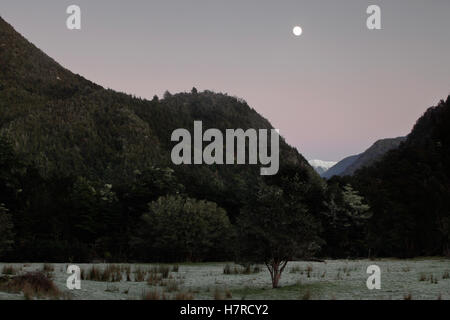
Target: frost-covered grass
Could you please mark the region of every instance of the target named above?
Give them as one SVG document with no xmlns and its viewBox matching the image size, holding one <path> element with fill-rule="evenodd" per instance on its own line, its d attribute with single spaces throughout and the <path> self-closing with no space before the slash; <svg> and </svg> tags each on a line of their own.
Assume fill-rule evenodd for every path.
<svg viewBox="0 0 450 320">
<path fill-rule="evenodd" d="M 365 260 L 328 260 L 324 262 L 290 262 L 283 273 L 279 289 L 272 289 L 268 271 L 264 266 L 260 266 L 260 272 L 224 272 L 224 270 L 235 270 L 233 263 L 188 263 L 176 265 L 160 264 L 78 264 L 82 271 L 81 290 L 68 290 L 66 286 L 68 264 L 0 264 L 0 278 L 6 279 L 29 272 L 40 271 L 49 274 L 56 287 L 70 299 L 118 300 L 123 299 L 302 299 L 365 299 L 441 299 L 450 300 L 450 260 L 442 258 L 417 258 L 412 260 L 382 259 L 373 261 Z M 368 265 L 379 265 L 381 272 L 381 290 L 368 290 L 366 286 L 368 276 L 366 272 Z M 14 293 L 0 292 L 0 299 L 24 299 L 24 293 Z"/>
</svg>

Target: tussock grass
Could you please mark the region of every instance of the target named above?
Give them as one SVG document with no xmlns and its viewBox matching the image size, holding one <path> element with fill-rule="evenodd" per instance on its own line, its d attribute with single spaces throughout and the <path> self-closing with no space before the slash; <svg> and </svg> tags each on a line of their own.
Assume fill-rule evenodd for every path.
<svg viewBox="0 0 450 320">
<path fill-rule="evenodd" d="M 149 290 L 151 291 L 144 291 L 141 296 L 142 301 L 143 300 L 194 300 L 194 295 L 190 292 L 178 292 L 173 295 L 168 295 L 163 291 L 153 290 Z"/>
<path fill-rule="evenodd" d="M 432 274 L 428 275 L 424 273 L 421 273 L 419 277 L 419 281 L 430 281 L 430 283 L 434 284 L 438 284 L 438 278 L 436 277 Z"/>
<path fill-rule="evenodd" d="M 224 300 L 224 292 L 221 290 L 217 288 L 214 291 L 214 292 L 213 296 L 214 300 Z"/>
<path fill-rule="evenodd" d="M 304 270 L 299 266 L 295 266 L 290 269 L 290 273 L 299 273 L 303 274 L 304 272 Z"/>
<path fill-rule="evenodd" d="M 16 275 L 18 273 L 18 269 L 17 269 L 10 265 L 5 265 L 2 269 L 2 274 L 7 275 Z"/>
<path fill-rule="evenodd" d="M 243 275 L 256 274 L 260 272 L 261 272 L 261 268 L 258 266 L 247 265 L 243 266 L 238 266 L 236 265 L 232 266 L 228 264 L 223 268 L 223 273 L 227 275 L 232 275 L 245 274 Z"/>
<path fill-rule="evenodd" d="M 122 273 L 122 267 L 115 265 L 108 265 L 105 270 L 106 275 L 105 276 L 107 280 L 105 281 L 116 282 L 120 282 L 122 279 L 123 274 Z"/>
<path fill-rule="evenodd" d="M 303 270 L 303 268 L 299 266 L 295 266 L 290 269 L 290 273 L 300 273 L 302 275 L 306 273 L 307 277 L 310 278 L 312 274 L 313 268 L 313 266 L 311 265 L 307 265 Z"/>
<path fill-rule="evenodd" d="M 101 274 L 101 270 L 97 267 L 94 265 L 87 271 L 86 275 L 86 279 L 84 280 L 97 281 L 101 281 L 102 277 Z"/>
<path fill-rule="evenodd" d="M 172 279 L 170 272 L 178 272 L 180 266 L 176 265 L 171 267 L 164 265 L 160 265 L 158 266 L 153 266 L 147 269 L 141 267 L 137 267 L 134 272 L 134 282 L 141 282 L 146 281 L 151 285 L 156 285 L 163 279 Z"/>
<path fill-rule="evenodd" d="M 134 279 L 135 282 L 141 282 L 145 281 L 148 271 L 141 268 L 141 267 L 137 267 L 134 273 L 135 274 Z"/>
<path fill-rule="evenodd" d="M 404 266 L 403 268 L 402 266 L 402 271 L 405 272 L 409 272 L 410 271 L 410 267 L 408 266 Z"/>
<path fill-rule="evenodd" d="M 338 268 L 338 271 L 341 272 L 347 276 L 350 276 L 352 271 L 356 271 L 358 270 L 358 266 L 356 265 L 350 265 L 346 264 L 345 266 Z"/>
<path fill-rule="evenodd" d="M 176 293 L 173 299 L 176 300 L 194 300 L 194 295 L 192 293 L 188 292 L 180 292 Z"/>
<path fill-rule="evenodd" d="M 45 263 L 43 266 L 42 271 L 45 272 L 54 272 L 55 269 L 53 265 L 51 264 Z"/>
<path fill-rule="evenodd" d="M 231 274 L 238 274 L 237 268 L 235 266 L 234 269 L 228 264 L 224 266 L 223 273 L 228 275 Z"/>
<path fill-rule="evenodd" d="M 309 289 L 303 294 L 302 299 L 303 300 L 311 300 L 311 293 Z"/>
<path fill-rule="evenodd" d="M 170 292 L 180 291 L 179 290 L 179 286 L 178 282 L 177 282 L 173 280 L 168 280 L 170 281 L 161 282 L 161 286 L 165 286 L 167 291 Z"/>
<path fill-rule="evenodd" d="M 83 280 L 103 282 L 118 282 L 122 281 L 123 277 L 123 267 L 116 265 L 107 265 L 103 270 L 99 267 L 94 265 L 86 271 L 81 269 L 81 279 Z"/>
<path fill-rule="evenodd" d="M 68 297 L 59 291 L 51 279 L 45 274 L 41 272 L 30 272 L 23 275 L 16 276 L 6 281 L 2 281 L 0 284 L 0 290 L 11 293 L 18 293 L 22 292 L 25 299 L 30 300 L 35 298 L 42 299 L 59 299 Z"/>
<path fill-rule="evenodd" d="M 147 284 L 151 286 L 155 286 L 160 285 L 162 280 L 162 276 L 156 273 L 150 273 L 147 279 Z"/>
<path fill-rule="evenodd" d="M 169 276 L 170 270 L 168 266 L 159 266 L 158 269 L 158 274 L 159 272 L 162 276 L 162 278 L 167 279 Z"/>
<path fill-rule="evenodd" d="M 312 274 L 313 269 L 312 265 L 308 265 L 305 270 L 308 278 L 312 277 L 311 276 L 311 272 Z"/>
<path fill-rule="evenodd" d="M 160 292 L 156 290 L 151 290 L 153 291 L 144 291 L 142 294 L 141 299 L 144 300 L 166 300 L 166 297 L 164 292 Z"/>
<path fill-rule="evenodd" d="M 433 275 L 431 275 L 430 278 L 430 283 L 434 284 L 438 284 L 438 280 L 437 277 L 436 277 Z"/>
<path fill-rule="evenodd" d="M 150 273 L 157 274 L 161 274 L 162 278 L 167 279 L 165 278 L 169 278 L 170 270 L 170 266 L 160 265 L 158 266 L 154 266 L 147 270 Z M 173 266 L 172 269 L 173 272 L 178 272 L 178 266 Z M 177 271 L 174 271 L 175 270 Z"/>
<path fill-rule="evenodd" d="M 225 288 L 216 287 L 213 292 L 213 299 L 216 300 L 221 300 L 232 299 L 233 295 L 231 291 L 229 289 Z"/>
<path fill-rule="evenodd" d="M 105 292 L 116 293 L 120 291 L 118 287 L 113 285 L 110 285 L 108 284 L 106 289 Z"/>
</svg>

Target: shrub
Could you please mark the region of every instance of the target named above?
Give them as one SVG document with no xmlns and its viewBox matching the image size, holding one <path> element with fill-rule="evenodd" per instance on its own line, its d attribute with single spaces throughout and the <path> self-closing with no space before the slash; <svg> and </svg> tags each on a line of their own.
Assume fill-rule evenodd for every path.
<svg viewBox="0 0 450 320">
<path fill-rule="evenodd" d="M 155 252 L 157 258 L 161 260 L 175 259 L 190 261 L 199 261 L 207 259 L 210 256 L 217 256 L 218 251 L 227 254 L 231 250 L 229 244 L 233 234 L 233 227 L 230 222 L 225 210 L 217 206 L 217 203 L 176 196 L 159 197 L 161 198 L 149 204 L 149 212 L 142 216 L 144 223 L 139 237 L 142 241 L 145 250 L 149 252 Z"/>
<path fill-rule="evenodd" d="M 0 290 L 8 292 L 16 293 L 23 292 L 25 299 L 42 298 L 47 298 L 58 299 L 64 296 L 57 288 L 53 282 L 48 276 L 41 272 L 31 272 L 21 276 L 17 276 L 1 284 L 0 285 Z"/>
</svg>

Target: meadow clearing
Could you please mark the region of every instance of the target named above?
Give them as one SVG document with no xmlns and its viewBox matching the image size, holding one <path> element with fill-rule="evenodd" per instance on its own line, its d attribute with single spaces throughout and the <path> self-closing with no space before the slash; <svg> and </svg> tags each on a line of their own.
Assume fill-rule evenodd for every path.
<svg viewBox="0 0 450 320">
<path fill-rule="evenodd" d="M 69 275 L 66 271 L 69 264 L 19 263 L 0 263 L 0 299 L 62 299 L 85 300 L 119 300 L 198 299 L 269 299 L 342 300 L 413 299 L 450 300 L 450 259 L 438 258 L 420 258 L 408 260 L 391 259 L 369 260 L 327 260 L 323 262 L 289 262 L 281 278 L 280 288 L 272 289 L 269 273 L 264 265 L 253 266 L 247 268 L 231 263 L 137 264 L 77 264 L 81 270 L 81 290 L 69 290 L 65 284 Z M 365 284 L 369 276 L 366 272 L 368 265 L 378 265 L 381 270 L 381 290 L 369 290 Z M 42 278 L 36 279 L 26 277 L 31 274 Z"/>
</svg>

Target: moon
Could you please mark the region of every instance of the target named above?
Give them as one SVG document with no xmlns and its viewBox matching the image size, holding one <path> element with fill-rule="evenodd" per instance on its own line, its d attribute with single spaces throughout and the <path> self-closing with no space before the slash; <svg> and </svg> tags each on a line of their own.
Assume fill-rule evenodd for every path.
<svg viewBox="0 0 450 320">
<path fill-rule="evenodd" d="M 301 27 L 299 26 L 295 26 L 293 29 L 293 33 L 295 36 L 299 36 L 302 35 L 303 31 Z"/>
</svg>

